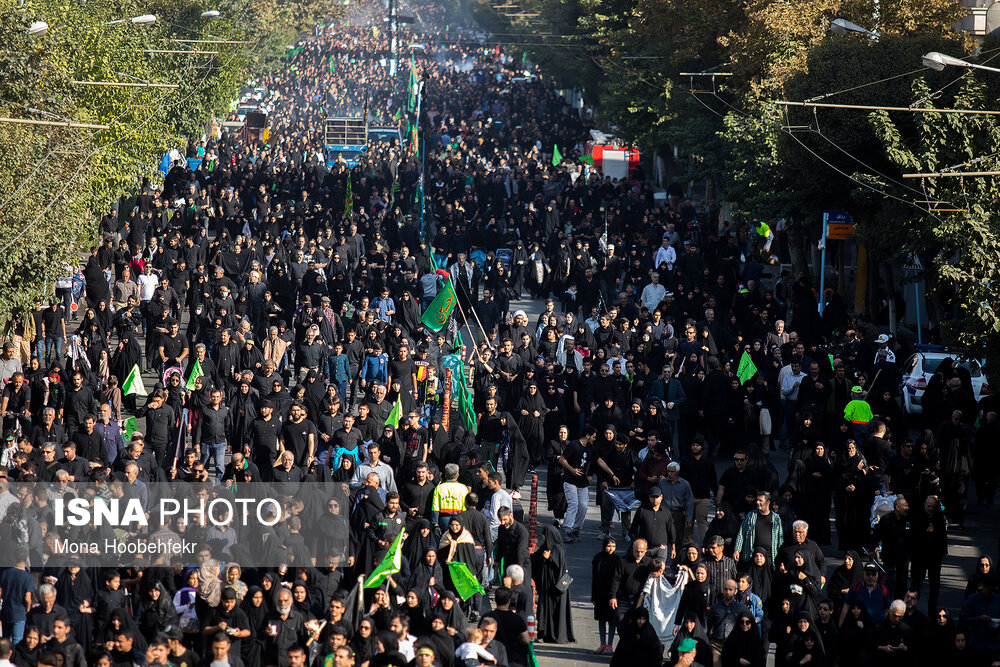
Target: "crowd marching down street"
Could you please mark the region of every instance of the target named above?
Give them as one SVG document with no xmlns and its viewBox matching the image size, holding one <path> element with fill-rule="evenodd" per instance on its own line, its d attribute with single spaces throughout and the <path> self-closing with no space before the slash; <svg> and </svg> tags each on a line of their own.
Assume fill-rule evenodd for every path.
<svg viewBox="0 0 1000 667">
<path fill-rule="evenodd" d="M 939 606 L 950 533 L 965 530 L 968 499 L 991 506 L 997 486 L 998 399 L 956 359 L 943 360 L 923 389 L 920 415 L 901 409 L 900 382 L 906 344 L 855 318 L 832 290 L 822 317 L 810 279 L 773 266 L 770 228 L 731 225 L 716 205 L 673 185 L 661 200 L 640 166 L 622 181 L 605 177 L 588 153 L 592 121 L 530 65 L 432 3 L 410 3 L 417 22 L 399 28 L 398 69 L 382 4 L 364 0 L 290 49 L 282 68 L 258 82 L 268 114 L 266 139 L 235 131 L 193 142 L 157 186 L 144 181 L 136 199 L 101 216 L 99 241 L 46 302 L 13 321 L 0 355 L 4 444 L 0 460 L 0 664 L 21 667 L 333 667 L 537 665 L 536 645 L 577 644 L 585 635 L 571 603 L 586 600 L 600 636 L 587 659 L 632 667 L 665 665 L 731 667 L 1000 665 L 1000 599 L 990 557 L 983 556 L 956 608 Z M 325 120 L 336 115 L 401 129 L 398 138 L 372 141 L 356 161 L 325 147 Z M 180 499 L 251 509 L 219 519 L 185 511 Z M 585 551 L 593 571 L 570 566 L 570 554 Z M 530 315 L 513 304 L 528 298 L 545 304 Z M 539 480 L 541 514 L 531 504 L 532 480 Z"/>
</svg>

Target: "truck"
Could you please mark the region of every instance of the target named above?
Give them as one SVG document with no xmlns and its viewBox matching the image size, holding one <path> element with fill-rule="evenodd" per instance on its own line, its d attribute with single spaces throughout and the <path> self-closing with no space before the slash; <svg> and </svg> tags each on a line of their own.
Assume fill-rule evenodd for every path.
<svg viewBox="0 0 1000 667">
<path fill-rule="evenodd" d="M 369 127 L 367 133 L 369 144 L 376 144 L 381 141 L 391 144 L 395 141 L 397 146 L 402 144 L 403 138 L 399 127 L 385 126 L 378 126 L 374 127 Z"/>
<path fill-rule="evenodd" d="M 356 166 L 367 148 L 369 141 L 369 133 L 366 118 L 343 117 L 328 117 L 325 121 L 324 144 L 324 154 L 328 166 L 333 166 L 338 160 L 342 160 L 350 167 Z"/>
</svg>

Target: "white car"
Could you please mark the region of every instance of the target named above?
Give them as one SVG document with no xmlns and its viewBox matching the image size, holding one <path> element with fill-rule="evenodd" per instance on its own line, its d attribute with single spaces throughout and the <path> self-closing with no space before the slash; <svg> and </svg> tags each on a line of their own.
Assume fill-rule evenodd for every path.
<svg viewBox="0 0 1000 667">
<path fill-rule="evenodd" d="M 922 398 L 928 382 L 946 358 L 954 359 L 956 367 L 962 367 L 969 370 L 974 394 L 977 401 L 984 397 L 988 391 L 989 387 L 979 361 L 946 351 L 917 351 L 905 360 L 901 368 L 902 372 L 901 388 L 905 412 L 909 414 L 922 414 Z"/>
</svg>

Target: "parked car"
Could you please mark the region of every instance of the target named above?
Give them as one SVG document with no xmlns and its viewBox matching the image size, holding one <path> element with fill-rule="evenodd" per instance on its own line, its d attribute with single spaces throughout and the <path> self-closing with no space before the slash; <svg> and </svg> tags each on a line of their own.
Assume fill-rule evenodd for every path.
<svg viewBox="0 0 1000 667">
<path fill-rule="evenodd" d="M 918 346 L 917 351 L 905 360 L 901 367 L 902 376 L 901 391 L 903 398 L 904 410 L 909 414 L 922 414 L 922 397 L 928 383 L 944 360 L 950 358 L 954 360 L 955 366 L 969 369 L 974 394 L 977 401 L 985 396 L 989 388 L 981 362 L 957 351 L 950 351 L 946 348 L 934 346 Z"/>
</svg>

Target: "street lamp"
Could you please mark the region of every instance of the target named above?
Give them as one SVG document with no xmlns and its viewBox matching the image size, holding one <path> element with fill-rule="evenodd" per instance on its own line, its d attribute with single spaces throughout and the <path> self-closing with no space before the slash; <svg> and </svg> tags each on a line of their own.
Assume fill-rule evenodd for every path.
<svg viewBox="0 0 1000 667">
<path fill-rule="evenodd" d="M 1000 69 L 972 63 L 961 59 L 937 52 L 930 52 L 922 56 L 922 62 L 924 66 L 941 72 L 947 66 L 961 67 L 977 69 L 994 72 L 1000 72 Z"/>
<path fill-rule="evenodd" d="M 873 39 L 877 39 L 879 35 L 878 33 L 841 18 L 837 18 L 832 21 L 829 29 L 836 34 L 841 35 L 846 35 L 853 32 L 866 34 Z"/>
<path fill-rule="evenodd" d="M 45 21 L 36 21 L 31 23 L 28 29 L 28 35 L 33 37 L 46 35 L 49 27 Z"/>
<path fill-rule="evenodd" d="M 129 18 L 119 19 L 107 22 L 105 25 L 111 25 L 129 22 L 136 25 L 149 25 L 156 22 L 156 16 L 151 14 L 147 14 Z"/>
</svg>

